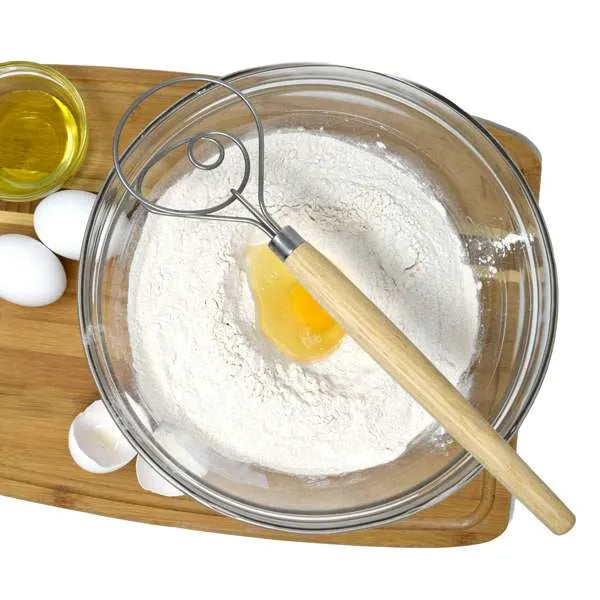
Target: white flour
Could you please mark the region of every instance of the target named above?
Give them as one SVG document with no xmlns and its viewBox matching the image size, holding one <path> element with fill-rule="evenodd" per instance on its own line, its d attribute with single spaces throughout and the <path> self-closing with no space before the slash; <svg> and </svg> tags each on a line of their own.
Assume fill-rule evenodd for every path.
<svg viewBox="0 0 600 600">
<path fill-rule="evenodd" d="M 252 226 L 148 216 L 133 260 L 129 288 L 128 321 L 138 387 L 156 418 L 176 424 L 228 457 L 299 475 L 328 475 L 363 469 L 395 459 L 424 430 L 435 422 L 347 336 L 338 350 L 322 361 L 307 365 L 295 364 L 279 353 L 263 336 L 255 324 L 255 306 L 246 275 L 245 250 L 249 244 L 267 242 Z M 265 197 L 273 215 L 281 224 L 289 224 L 330 257 L 410 337 L 455 385 L 465 390 L 463 376 L 476 352 L 479 321 L 478 289 L 472 271 L 464 262 L 464 248 L 437 197 L 439 192 L 401 158 L 388 156 L 381 144 L 369 148 L 307 131 L 285 130 L 266 136 Z M 221 198 L 239 179 L 241 161 L 233 149 L 227 152 L 225 163 L 213 172 L 193 172 L 166 191 L 160 204 L 191 209 Z M 244 195 L 255 202 L 256 188 L 252 179 Z M 249 143 L 253 162 L 256 144 Z"/>
</svg>

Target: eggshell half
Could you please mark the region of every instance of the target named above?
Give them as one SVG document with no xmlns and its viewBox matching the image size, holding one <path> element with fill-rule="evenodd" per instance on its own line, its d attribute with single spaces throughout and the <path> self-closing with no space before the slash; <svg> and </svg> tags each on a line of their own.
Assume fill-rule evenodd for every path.
<svg viewBox="0 0 600 600">
<path fill-rule="evenodd" d="M 69 450 L 73 459 L 82 469 L 94 473 L 108 473 L 119 469 L 131 461 L 135 457 L 136 452 L 123 435 L 115 423 L 101 400 L 96 400 L 87 409 L 75 417 L 70 427 L 68 437 Z"/>
<path fill-rule="evenodd" d="M 155 440 L 171 457 L 185 468 L 199 476 L 203 476 L 208 473 L 210 462 L 207 449 L 196 439 L 192 437 L 187 433 L 171 427 L 171 426 L 161 423 L 153 433 Z"/>
<path fill-rule="evenodd" d="M 179 489 L 174 486 L 164 478 L 147 463 L 139 454 L 136 460 L 136 473 L 139 484 L 144 489 L 150 492 L 164 496 L 173 497 L 185 495 Z"/>
</svg>

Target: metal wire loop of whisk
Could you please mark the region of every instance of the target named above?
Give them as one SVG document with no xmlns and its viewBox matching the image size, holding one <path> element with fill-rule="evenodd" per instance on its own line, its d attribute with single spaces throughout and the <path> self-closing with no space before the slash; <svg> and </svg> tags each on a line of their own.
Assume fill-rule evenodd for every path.
<svg viewBox="0 0 600 600">
<path fill-rule="evenodd" d="M 255 108 L 246 95 L 230 84 L 218 78 L 206 75 L 189 75 L 170 79 L 154 86 L 138 97 L 123 114 L 116 128 L 112 146 L 114 168 L 115 172 L 128 193 L 141 203 L 147 211 L 158 215 L 248 223 L 257 227 L 273 238 L 282 229 L 267 210 L 264 199 L 264 128 Z M 148 160 L 132 183 L 124 174 L 121 162 L 123 158 L 119 153 L 119 146 L 123 130 L 133 112 L 152 95 L 165 88 L 184 82 L 202 82 L 207 84 L 193 93 L 204 93 L 213 86 L 220 86 L 231 92 L 243 102 L 252 116 L 257 131 L 258 157 L 257 186 L 258 208 L 253 205 L 242 195 L 250 179 L 251 161 L 247 148 L 239 137 L 224 131 L 213 130 L 197 133 L 191 136 L 177 140 L 163 147 Z M 176 209 L 162 206 L 146 198 L 142 193 L 142 186 L 145 178 L 154 165 L 179 148 L 186 147 L 187 160 L 197 169 L 208 171 L 218 168 L 225 160 L 225 147 L 223 140 L 231 142 L 241 153 L 244 164 L 242 179 L 238 186 L 229 190 L 229 196 L 224 200 L 207 208 L 188 210 Z M 201 162 L 196 156 L 195 151 L 198 142 L 206 142 L 212 144 L 218 154 L 212 163 Z M 252 216 L 224 215 L 219 213 L 235 201 L 239 201 Z"/>
</svg>

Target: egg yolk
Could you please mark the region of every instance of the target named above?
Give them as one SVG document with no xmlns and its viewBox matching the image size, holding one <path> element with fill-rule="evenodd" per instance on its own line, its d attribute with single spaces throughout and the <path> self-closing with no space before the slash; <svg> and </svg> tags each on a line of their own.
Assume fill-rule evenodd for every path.
<svg viewBox="0 0 600 600">
<path fill-rule="evenodd" d="M 321 359 L 333 352 L 339 345 L 344 335 L 344 331 L 291 274 L 284 265 L 265 244 L 248 248 L 249 268 L 249 280 L 256 304 L 257 321 L 264 335 L 281 351 L 294 360 L 305 363 Z"/>
</svg>

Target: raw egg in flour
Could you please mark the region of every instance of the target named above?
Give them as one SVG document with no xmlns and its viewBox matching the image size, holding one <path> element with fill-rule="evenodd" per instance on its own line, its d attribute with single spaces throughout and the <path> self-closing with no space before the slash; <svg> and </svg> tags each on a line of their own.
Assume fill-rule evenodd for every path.
<svg viewBox="0 0 600 600">
<path fill-rule="evenodd" d="M 258 323 L 265 336 L 280 350 L 291 358 L 299 362 L 310 362 L 325 357 L 337 348 L 344 334 L 342 329 L 289 272 L 285 266 L 266 245 L 252 246 L 248 251 L 249 265 L 249 281 L 255 299 Z"/>
</svg>

